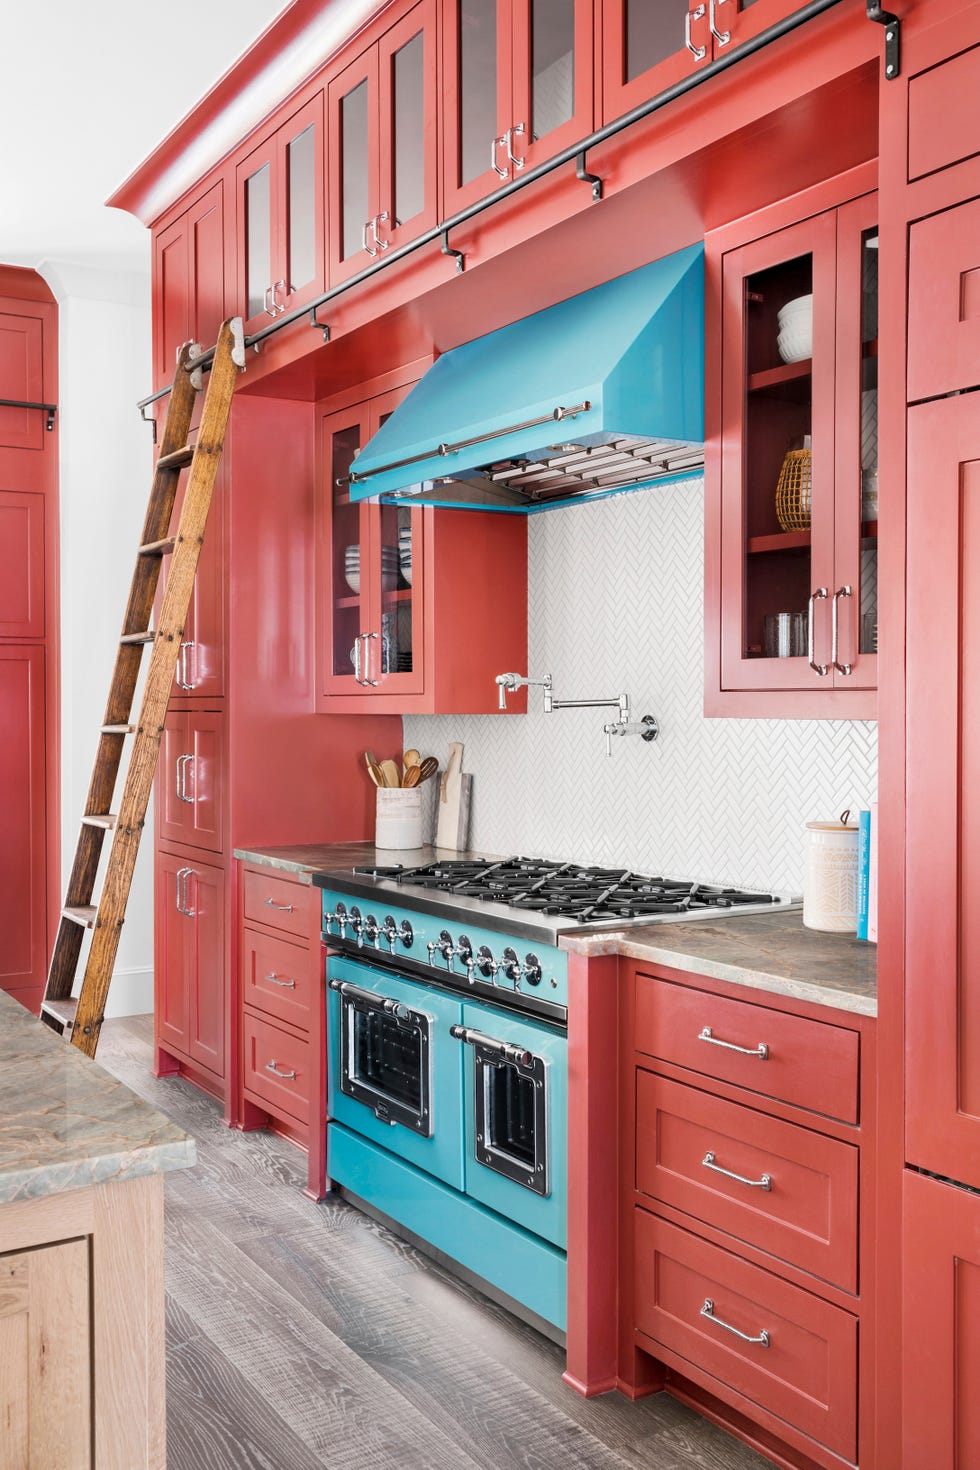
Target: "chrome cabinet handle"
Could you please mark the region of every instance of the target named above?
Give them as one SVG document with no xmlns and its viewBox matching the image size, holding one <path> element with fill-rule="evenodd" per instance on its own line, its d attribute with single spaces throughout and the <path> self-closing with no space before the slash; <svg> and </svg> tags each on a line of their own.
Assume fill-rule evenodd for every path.
<svg viewBox="0 0 980 1470">
<path fill-rule="evenodd" d="M 192 867 L 182 867 L 176 875 L 177 883 L 177 898 L 176 905 L 180 913 L 186 917 L 194 917 L 194 911 L 189 907 L 187 897 L 187 885 L 189 877 L 193 875 L 194 871 Z"/>
<path fill-rule="evenodd" d="M 378 687 L 379 679 L 370 677 L 370 640 L 378 639 L 379 634 L 375 631 L 360 634 L 359 636 L 365 640 L 365 677 L 362 681 L 363 684 L 373 687 Z"/>
<path fill-rule="evenodd" d="M 295 907 L 291 904 L 282 904 L 276 903 L 270 896 L 264 900 L 265 906 L 269 906 L 279 911 L 288 912 L 293 912 Z"/>
<path fill-rule="evenodd" d="M 368 237 L 368 232 L 373 229 L 375 221 L 373 219 L 365 222 L 362 231 L 362 248 L 369 256 L 373 258 L 377 257 L 380 249 L 376 238 L 374 248 L 369 244 Z"/>
<path fill-rule="evenodd" d="M 685 15 L 685 45 L 696 61 L 702 61 L 707 53 L 707 46 L 695 46 L 692 42 L 692 21 L 701 19 L 705 14 L 705 6 L 702 2 L 692 13 L 689 9 Z"/>
<path fill-rule="evenodd" d="M 389 212 L 386 210 L 375 216 L 372 222 L 373 235 L 378 248 L 382 253 L 389 248 L 390 240 L 382 238 L 379 225 L 388 223 L 389 219 Z"/>
<path fill-rule="evenodd" d="M 765 1060 L 769 1058 L 769 1050 L 767 1044 L 761 1042 L 756 1048 L 747 1048 L 719 1039 L 714 1036 L 710 1027 L 704 1026 L 698 1036 L 698 1040 L 741 1054 L 757 1057 L 758 1059 Z"/>
<path fill-rule="evenodd" d="M 770 1335 L 767 1330 L 763 1330 L 756 1336 L 752 1336 L 743 1332 L 732 1325 L 715 1316 L 714 1303 L 711 1298 L 706 1298 L 700 1311 L 700 1315 L 708 1318 L 722 1328 L 745 1342 L 766 1348 L 770 1347 Z"/>
<path fill-rule="evenodd" d="M 265 1064 L 265 1070 L 284 1080 L 295 1080 L 297 1077 L 297 1071 L 280 1071 L 274 1058 Z"/>
<path fill-rule="evenodd" d="M 187 797 L 186 793 L 185 782 L 186 763 L 192 757 L 183 753 L 175 762 L 175 793 L 178 801 L 189 804 L 193 804 L 192 799 Z"/>
<path fill-rule="evenodd" d="M 501 169 L 497 161 L 497 156 L 499 148 L 506 143 L 506 134 L 502 137 L 494 136 L 491 142 L 491 168 L 500 178 L 507 179 L 509 176 L 509 169 Z"/>
<path fill-rule="evenodd" d="M 295 989 L 297 983 L 295 979 L 290 979 L 286 980 L 282 979 L 273 972 L 271 972 L 264 976 L 265 981 L 272 983 L 282 988 L 286 988 Z"/>
<path fill-rule="evenodd" d="M 837 589 L 833 596 L 832 609 L 832 641 L 831 658 L 834 669 L 842 675 L 851 675 L 854 666 L 849 663 L 841 663 L 839 659 L 838 639 L 839 635 L 838 618 L 839 600 L 844 597 L 849 598 L 853 595 L 851 585 L 845 584 Z"/>
<path fill-rule="evenodd" d="M 709 26 L 713 37 L 720 46 L 727 45 L 731 39 L 731 31 L 720 32 L 717 28 L 716 23 L 716 11 L 718 3 L 725 3 L 725 0 L 709 0 Z"/>
<path fill-rule="evenodd" d="M 274 319 L 278 314 L 278 308 L 274 301 L 270 305 L 270 298 L 273 294 L 275 288 L 271 284 L 264 289 L 264 309 L 266 314 Z"/>
<path fill-rule="evenodd" d="M 818 664 L 814 658 L 815 602 L 828 597 L 828 589 L 824 587 L 819 587 L 812 592 L 808 601 L 808 657 L 809 665 L 814 672 L 821 676 L 825 676 L 829 671 L 829 666 L 825 664 Z"/>
<path fill-rule="evenodd" d="M 175 904 L 177 911 L 186 916 L 188 911 L 181 900 L 184 880 L 190 869 L 183 867 L 177 871 L 175 878 Z"/>
<path fill-rule="evenodd" d="M 285 302 L 280 303 L 278 300 L 278 293 L 281 289 L 285 298 L 286 293 L 286 283 L 285 279 L 281 279 L 274 284 L 272 289 L 273 295 L 273 303 L 276 313 L 281 314 L 285 314 L 286 310 Z"/>
<path fill-rule="evenodd" d="M 526 160 L 524 156 L 519 157 L 515 155 L 512 149 L 512 140 L 514 136 L 524 136 L 525 126 L 523 122 L 510 127 L 503 136 L 502 141 L 506 143 L 508 158 L 513 167 L 518 170 L 522 169 L 525 165 Z"/>
<path fill-rule="evenodd" d="M 354 669 L 354 673 L 355 681 L 362 686 L 365 682 L 361 673 L 361 639 L 363 635 L 357 633 L 353 647 Z"/>
<path fill-rule="evenodd" d="M 181 642 L 179 655 L 178 666 L 179 673 L 176 677 L 176 681 L 180 688 L 188 691 L 194 689 L 196 682 L 196 672 L 194 676 L 188 675 L 187 658 L 188 650 L 195 649 L 197 644 L 192 640 Z"/>
<path fill-rule="evenodd" d="M 714 1151 L 708 1150 L 702 1161 L 702 1166 L 749 1187 L 760 1188 L 767 1192 L 772 1191 L 772 1179 L 770 1175 L 764 1174 L 757 1180 L 747 1178 L 724 1168 L 716 1163 Z"/>
</svg>

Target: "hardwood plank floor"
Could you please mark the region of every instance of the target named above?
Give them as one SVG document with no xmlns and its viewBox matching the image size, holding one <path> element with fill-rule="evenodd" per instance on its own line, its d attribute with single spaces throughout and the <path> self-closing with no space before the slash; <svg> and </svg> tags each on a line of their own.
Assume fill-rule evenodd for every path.
<svg viewBox="0 0 980 1470">
<path fill-rule="evenodd" d="M 561 1382 L 562 1350 L 340 1199 L 316 1205 L 301 1195 L 306 1160 L 295 1148 L 267 1133 L 243 1134 L 224 1128 L 216 1105 L 179 1079 L 154 1079 L 149 1072 L 152 1027 L 148 1017 L 106 1022 L 98 1061 L 196 1137 L 200 1163 L 166 1178 L 168 1470 L 568 1470 L 766 1470 L 769 1462 L 664 1394 L 633 1404 L 616 1394 L 585 1401 Z"/>
</svg>

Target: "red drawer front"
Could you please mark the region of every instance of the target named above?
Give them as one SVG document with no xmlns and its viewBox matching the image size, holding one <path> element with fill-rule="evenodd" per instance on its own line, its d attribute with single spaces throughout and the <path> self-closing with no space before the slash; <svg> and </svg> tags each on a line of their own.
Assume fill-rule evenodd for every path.
<svg viewBox="0 0 980 1470">
<path fill-rule="evenodd" d="M 310 1046 L 306 1039 L 294 1036 L 246 1011 L 243 1016 L 245 1048 L 244 1084 L 246 1095 L 276 1113 L 283 1113 L 305 1124 L 309 1124 L 311 1083 Z"/>
<path fill-rule="evenodd" d="M 908 91 L 908 173 L 910 181 L 948 166 L 980 152 L 980 110 L 977 106 L 977 97 L 980 92 L 980 47 L 975 46 L 911 79 Z"/>
<path fill-rule="evenodd" d="M 636 1085 L 636 1188 L 846 1290 L 857 1290 L 858 1148 L 638 1069 Z"/>
<path fill-rule="evenodd" d="M 245 918 L 306 939 L 310 937 L 312 924 L 318 921 L 320 902 L 320 890 L 273 873 L 246 871 L 244 875 L 244 910 Z"/>
<path fill-rule="evenodd" d="M 846 1028 L 814 1022 L 782 1012 L 636 974 L 636 1049 L 671 1063 L 772 1098 L 849 1123 L 858 1121 L 858 1076 L 859 1034 Z"/>
<path fill-rule="evenodd" d="M 640 1333 L 686 1360 L 686 1374 L 713 1389 L 713 1378 L 850 1461 L 856 1458 L 857 1320 L 848 1313 L 638 1208 L 636 1212 L 635 1325 Z M 768 1333 L 768 1346 L 743 1340 L 720 1323 L 754 1339 Z M 709 1302 L 714 1319 L 703 1314 Z"/>
<path fill-rule="evenodd" d="M 281 938 L 268 936 L 246 927 L 243 932 L 243 1003 L 292 1025 L 309 1031 L 312 1017 L 313 986 L 316 982 L 315 968 L 319 959 L 319 951 L 312 957 L 308 947 Z"/>
<path fill-rule="evenodd" d="M 980 384 L 980 200 L 974 200 L 914 224 L 910 230 L 908 352 L 908 396 L 910 401 L 930 398 Z"/>
</svg>

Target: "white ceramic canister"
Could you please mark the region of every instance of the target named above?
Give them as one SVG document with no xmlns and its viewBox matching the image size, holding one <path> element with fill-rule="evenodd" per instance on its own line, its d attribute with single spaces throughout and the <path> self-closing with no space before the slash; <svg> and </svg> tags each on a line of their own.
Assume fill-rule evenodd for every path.
<svg viewBox="0 0 980 1470">
<path fill-rule="evenodd" d="M 376 794 L 376 847 L 383 849 L 411 849 L 423 846 L 423 808 L 421 788 L 417 786 L 412 788 L 378 788 Z"/>
<path fill-rule="evenodd" d="M 804 882 L 803 925 L 814 929 L 829 932 L 856 932 L 858 909 L 858 824 L 850 822 L 850 810 L 843 813 L 839 821 L 814 821 L 806 824 Z"/>
</svg>

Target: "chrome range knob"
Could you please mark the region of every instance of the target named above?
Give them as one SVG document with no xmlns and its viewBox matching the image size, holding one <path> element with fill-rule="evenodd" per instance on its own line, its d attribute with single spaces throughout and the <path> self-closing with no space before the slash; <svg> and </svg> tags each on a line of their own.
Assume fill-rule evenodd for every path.
<svg viewBox="0 0 980 1470">
<path fill-rule="evenodd" d="M 414 941 L 414 932 L 412 927 L 407 919 L 402 921 L 401 925 L 398 931 L 398 937 L 406 949 L 411 948 Z"/>
<path fill-rule="evenodd" d="M 380 934 L 386 939 L 391 954 L 395 954 L 396 943 L 399 936 L 398 926 L 393 916 L 389 914 L 385 916 L 381 925 Z"/>
<path fill-rule="evenodd" d="M 365 923 L 358 906 L 352 906 L 349 913 L 349 921 L 356 938 L 358 947 L 363 948 Z"/>
<path fill-rule="evenodd" d="M 452 937 L 446 929 L 440 932 L 437 948 L 445 962 L 447 969 L 451 971 L 453 960 L 456 950 Z"/>
<path fill-rule="evenodd" d="M 484 978 L 494 978 L 500 966 L 487 946 L 482 944 L 476 954 L 476 967 Z"/>
<path fill-rule="evenodd" d="M 541 983 L 543 976 L 543 969 L 539 957 L 533 953 L 529 953 L 525 956 L 524 967 L 524 975 L 529 985 L 536 986 Z"/>
<path fill-rule="evenodd" d="M 474 964 L 472 943 L 468 936 L 461 934 L 457 942 L 456 951 L 466 970 L 468 982 L 472 985 L 474 978 Z"/>
<path fill-rule="evenodd" d="M 380 948 L 380 939 L 381 929 L 376 919 L 373 915 L 369 914 L 364 921 L 364 932 L 365 938 L 374 942 L 376 948 Z"/>
<path fill-rule="evenodd" d="M 344 937 L 346 925 L 349 921 L 345 903 L 338 901 L 334 912 L 324 913 L 324 922 L 328 926 L 334 923 L 338 924 L 338 929 L 340 937 Z"/>
<path fill-rule="evenodd" d="M 507 979 L 511 981 L 516 992 L 524 971 L 523 967 L 513 947 L 506 947 L 503 952 L 503 959 L 502 968 Z"/>
</svg>

